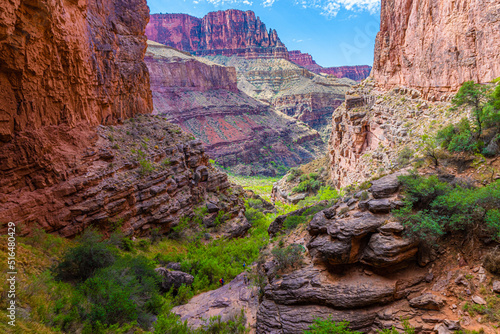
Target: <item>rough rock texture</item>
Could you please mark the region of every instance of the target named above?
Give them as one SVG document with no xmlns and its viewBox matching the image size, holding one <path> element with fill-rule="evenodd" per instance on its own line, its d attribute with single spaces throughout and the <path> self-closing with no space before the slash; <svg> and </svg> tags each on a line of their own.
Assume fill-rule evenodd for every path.
<svg viewBox="0 0 500 334">
<path fill-rule="evenodd" d="M 426 0 L 422 1 L 410 0 L 383 0 L 381 8 L 381 27 L 376 39 L 375 56 L 372 75 L 379 85 L 388 88 L 401 85 L 419 89 L 427 97 L 457 90 L 462 83 L 468 80 L 484 83 L 500 76 L 500 4 L 495 0 L 452 0 L 436 1 Z"/>
<path fill-rule="evenodd" d="M 149 11 L 145 0 L 83 1 L 42 0 L 38 1 L 8 1 L 3 2 L 0 12 L 0 140 L 8 141 L 17 133 L 26 129 L 39 129 L 45 126 L 65 124 L 73 126 L 81 120 L 93 125 L 114 123 L 118 119 L 125 119 L 139 113 L 151 113 L 152 99 L 149 87 L 149 73 L 143 61 L 146 46 L 145 27 L 148 21 Z"/>
<path fill-rule="evenodd" d="M 345 103 L 334 111 L 332 119 L 332 128 L 329 144 L 329 177 L 332 183 L 339 187 L 343 187 L 358 182 L 362 182 L 385 174 L 389 171 L 406 167 L 412 158 L 423 158 L 419 146 L 421 135 L 434 135 L 440 127 L 451 123 L 457 123 L 463 116 L 466 111 L 462 110 L 450 111 L 449 95 L 442 97 L 442 101 L 436 101 L 432 102 L 424 100 L 420 91 L 404 87 L 397 87 L 388 91 L 383 91 L 376 89 L 374 80 L 368 79 L 350 89 L 346 97 Z M 405 149 L 412 154 L 405 160 L 400 158 L 400 153 Z"/>
<path fill-rule="evenodd" d="M 211 167 L 201 141 L 193 139 L 179 128 L 156 116 L 141 116 L 127 121 L 122 125 L 110 127 L 99 126 L 96 130 L 89 129 L 88 124 L 69 129 L 63 126 L 49 127 L 45 130 L 25 131 L 3 147 L 0 153 L 0 217 L 7 221 L 15 221 L 27 227 L 22 233 L 27 233 L 31 228 L 40 227 L 49 232 L 57 232 L 64 237 L 73 236 L 90 225 L 105 231 L 114 224 L 122 224 L 121 228 L 126 234 L 148 235 L 150 228 L 159 228 L 160 232 L 165 232 L 178 223 L 181 217 L 193 215 L 193 209 L 210 201 L 236 219 L 243 206 L 238 189 L 229 190 L 230 186 L 226 174 L 222 174 Z"/>
<path fill-rule="evenodd" d="M 206 58 L 220 64 L 236 68 L 238 79 L 238 88 L 250 96 L 272 106 L 278 111 L 283 113 L 307 124 L 320 132 L 325 141 L 329 133 L 330 118 L 334 110 L 343 102 L 345 94 L 355 82 L 346 78 L 339 79 L 315 74 L 284 59 L 257 59 L 249 60 L 238 57 L 230 57 L 219 56 Z"/>
<path fill-rule="evenodd" d="M 150 21 L 146 29 L 146 34 L 150 40 L 201 56 L 216 55 L 230 56 L 235 55 L 249 59 L 262 58 L 279 58 L 288 59 L 288 51 L 277 35 L 276 29 L 267 30 L 265 25 L 253 11 L 230 10 L 211 12 L 201 19 L 185 14 L 152 14 Z"/>
<path fill-rule="evenodd" d="M 169 291 L 173 287 L 178 290 L 183 284 L 189 286 L 194 282 L 194 277 L 187 273 L 181 271 L 175 270 L 170 270 L 160 267 L 155 269 L 156 272 L 162 276 L 162 280 L 161 287 L 164 291 Z"/>
<path fill-rule="evenodd" d="M 257 173 L 273 175 L 278 165 L 294 166 L 312 160 L 325 148 L 319 133 L 294 119 L 273 110 L 268 106 L 252 98 L 237 89 L 236 74 L 234 67 L 220 66 L 206 59 L 193 56 L 150 41 L 145 59 L 150 72 L 154 103 L 154 113 L 163 115 L 170 121 L 180 125 L 183 129 L 203 141 L 208 154 L 222 166 L 231 167 L 234 172 L 248 175 Z M 271 160 L 277 165 L 272 165 Z"/>
<path fill-rule="evenodd" d="M 303 53 L 299 51 L 295 50 L 293 51 L 289 51 L 289 60 L 300 66 L 304 67 L 310 71 L 319 74 L 319 73 L 328 74 L 338 78 L 348 78 L 356 81 L 360 81 L 366 79 L 370 74 L 371 70 L 371 66 L 366 65 L 352 66 L 347 66 L 333 67 L 325 68 L 319 65 L 313 60 L 312 56 L 307 53 Z"/>
<path fill-rule="evenodd" d="M 253 333 L 255 332 L 256 320 L 256 313 L 259 306 L 257 287 L 251 285 L 246 273 L 242 273 L 228 283 L 218 289 L 206 292 L 192 298 L 187 304 L 175 307 L 171 311 L 180 316 L 182 321 L 187 320 L 189 325 L 196 329 L 206 324 L 206 320 L 214 316 L 221 316 L 221 321 L 227 321 L 240 314 L 243 308 L 246 319 L 246 327 L 251 328 Z"/>
</svg>

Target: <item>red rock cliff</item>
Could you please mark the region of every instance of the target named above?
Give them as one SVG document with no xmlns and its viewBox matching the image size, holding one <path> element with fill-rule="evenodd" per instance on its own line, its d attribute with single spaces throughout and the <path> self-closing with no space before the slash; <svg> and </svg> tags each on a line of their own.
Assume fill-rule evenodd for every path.
<svg viewBox="0 0 500 334">
<path fill-rule="evenodd" d="M 150 40 L 201 56 L 214 55 L 223 55 L 227 56 L 238 55 L 248 59 L 263 58 L 281 58 L 288 59 L 288 51 L 278 37 L 277 33 L 274 29 L 267 30 L 265 24 L 251 11 L 227 10 L 223 11 L 212 12 L 200 19 L 184 14 L 152 14 L 151 19 L 146 29 L 146 34 Z"/>
<path fill-rule="evenodd" d="M 306 68 L 310 71 L 316 73 L 323 73 L 332 75 L 338 78 L 348 78 L 356 81 L 360 81 L 366 79 L 370 75 L 371 67 L 367 65 L 348 66 L 334 67 L 325 68 L 319 65 L 313 60 L 312 56 L 307 53 L 303 53 L 297 50 L 292 50 L 294 51 L 289 51 L 290 60 L 298 65 Z"/>
<path fill-rule="evenodd" d="M 149 10 L 145 0 L 106 0 L 102 1 L 88 0 L 70 1 L 56 0 L 22 1 L 6 0 L 0 8 L 0 140 L 9 141 L 16 132 L 27 129 L 36 129 L 50 125 L 68 124 L 72 126 L 81 121 L 94 125 L 101 123 L 110 123 L 119 118 L 123 119 L 139 113 L 150 113 L 152 109 L 152 98 L 149 86 L 149 74 L 143 59 L 146 47 L 145 26 L 148 22 Z"/>
<path fill-rule="evenodd" d="M 376 40 L 373 75 L 378 84 L 386 88 L 398 85 L 403 85 L 419 89 L 426 95 L 454 91 L 465 81 L 487 82 L 500 76 L 500 3 L 496 0 L 444 0 L 440 1 L 422 0 L 382 0 L 381 13 L 381 28 Z"/>
</svg>

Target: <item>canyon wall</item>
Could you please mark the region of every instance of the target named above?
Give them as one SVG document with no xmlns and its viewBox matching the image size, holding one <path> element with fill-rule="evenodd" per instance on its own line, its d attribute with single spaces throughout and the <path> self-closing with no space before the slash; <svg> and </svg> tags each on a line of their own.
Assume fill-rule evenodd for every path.
<svg viewBox="0 0 500 334">
<path fill-rule="evenodd" d="M 289 51 L 290 61 L 300 66 L 304 67 L 310 71 L 318 74 L 321 73 L 328 74 L 338 78 L 348 78 L 356 81 L 360 81 L 365 79 L 369 76 L 371 71 L 371 67 L 367 65 L 346 66 L 334 67 L 330 67 L 326 68 L 319 65 L 313 60 L 312 56 L 307 53 L 302 53 L 301 51 L 293 50 L 294 51 Z"/>
<path fill-rule="evenodd" d="M 210 156 L 220 165 L 230 168 L 232 172 L 249 175 L 256 174 L 274 175 L 283 172 L 285 166 L 291 167 L 310 161 L 324 150 L 324 143 L 317 132 L 295 119 L 275 111 L 268 105 L 256 100 L 238 89 L 237 84 L 237 73 L 234 67 L 219 65 L 205 58 L 197 57 L 148 40 L 148 50 L 145 59 L 150 72 L 154 104 L 154 113 L 161 115 L 201 140 Z"/>
<path fill-rule="evenodd" d="M 426 0 L 422 1 L 410 0 L 383 0 L 381 8 L 381 27 L 376 39 L 373 75 L 378 85 L 389 88 L 400 85 L 418 89 L 426 96 L 439 95 L 457 90 L 464 81 L 471 80 L 484 84 L 500 76 L 500 3 L 495 0 L 452 0 L 436 1 Z"/>
<path fill-rule="evenodd" d="M 281 58 L 288 59 L 288 51 L 279 38 L 276 31 L 272 29 L 268 31 L 264 23 L 251 11 L 231 10 L 211 12 L 201 19 L 185 14 L 152 14 L 146 29 L 146 34 L 150 40 L 188 52 L 198 56 L 217 55 L 231 56 L 236 55 L 249 59 L 262 58 Z"/>
<path fill-rule="evenodd" d="M 143 61 L 146 45 L 145 28 L 150 13 L 145 0 L 93 1 L 12 1 L 8 0 L 0 10 L 0 140 L 5 141 L 11 140 L 15 133 L 29 128 L 38 129 L 44 126 L 66 123 L 72 125 L 82 120 L 89 124 L 110 123 L 141 113 L 150 113 L 152 108 L 152 99 L 149 87 L 149 74 Z"/>
</svg>

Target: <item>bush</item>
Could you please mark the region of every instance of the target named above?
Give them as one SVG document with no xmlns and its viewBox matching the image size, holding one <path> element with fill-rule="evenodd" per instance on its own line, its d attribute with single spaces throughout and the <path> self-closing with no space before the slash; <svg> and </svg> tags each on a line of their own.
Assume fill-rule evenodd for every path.
<svg viewBox="0 0 500 334">
<path fill-rule="evenodd" d="M 283 225 L 284 227 L 287 231 L 295 229 L 297 226 L 301 224 L 306 222 L 308 220 L 307 217 L 301 216 L 287 216 L 285 220 Z"/>
<path fill-rule="evenodd" d="M 289 174 L 287 178 L 287 181 L 290 182 L 294 180 L 301 175 L 302 175 L 303 172 L 300 169 L 296 168 L 291 168 L 289 172 Z"/>
<path fill-rule="evenodd" d="M 87 317 L 92 325 L 99 323 L 104 325 L 121 324 L 136 321 L 144 328 L 149 328 L 153 320 L 153 314 L 158 313 L 162 305 L 159 291 L 160 277 L 154 270 L 154 265 L 143 256 L 134 258 L 128 257 L 120 259 L 112 266 L 101 269 L 92 277 L 86 280 L 81 286 L 81 290 L 91 304 L 89 312 Z"/>
<path fill-rule="evenodd" d="M 394 215 L 407 227 L 407 232 L 425 241 L 429 241 L 428 237 L 438 237 L 448 232 L 481 230 L 500 239 L 500 214 L 498 210 L 500 206 L 500 180 L 481 188 L 466 188 L 459 182 L 452 185 L 439 181 L 436 176 L 422 177 L 411 173 L 411 175 L 399 177 L 403 184 L 403 190 L 406 195 L 404 207 L 393 211 Z"/>
<path fill-rule="evenodd" d="M 408 165 L 414 154 L 414 151 L 406 146 L 405 146 L 399 153 L 397 161 L 399 166 L 403 167 L 407 165 Z"/>
<path fill-rule="evenodd" d="M 331 315 L 327 319 L 315 318 L 313 324 L 309 326 L 309 330 L 304 331 L 304 334 L 362 334 L 357 331 L 353 331 L 349 329 L 349 322 L 346 321 L 336 322 L 332 320 Z"/>
<path fill-rule="evenodd" d="M 303 259 L 303 254 L 305 251 L 302 245 L 296 244 L 292 244 L 285 248 L 275 248 L 271 251 L 277 263 L 277 269 L 278 271 L 286 269 L 289 267 L 293 267 L 302 265 Z"/>
<path fill-rule="evenodd" d="M 88 230 L 77 240 L 78 244 L 72 248 L 63 256 L 62 262 L 55 268 L 56 278 L 64 280 L 75 280 L 82 281 L 90 277 L 99 269 L 107 267 L 111 265 L 115 262 L 115 256 L 112 251 L 105 242 L 101 242 L 101 237 L 96 231 Z"/>
</svg>

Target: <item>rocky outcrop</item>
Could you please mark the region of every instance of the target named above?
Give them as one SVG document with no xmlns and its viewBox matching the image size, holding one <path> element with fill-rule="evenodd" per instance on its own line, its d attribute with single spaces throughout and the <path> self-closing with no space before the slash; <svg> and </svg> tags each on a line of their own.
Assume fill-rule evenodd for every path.
<svg viewBox="0 0 500 334">
<path fill-rule="evenodd" d="M 288 51 L 279 38 L 276 31 L 272 29 L 268 31 L 265 25 L 253 11 L 230 10 L 211 12 L 201 19 L 185 14 L 152 14 L 150 21 L 146 29 L 146 34 L 150 40 L 188 52 L 198 56 L 218 55 L 229 56 L 235 55 L 249 59 L 262 58 L 279 58 L 288 59 Z"/>
<path fill-rule="evenodd" d="M 168 270 L 167 268 L 159 267 L 154 270 L 162 277 L 161 287 L 163 291 L 168 292 L 172 287 L 175 289 L 179 289 L 182 285 L 189 286 L 194 282 L 194 277 L 187 273 L 181 271 L 175 270 Z"/>
<path fill-rule="evenodd" d="M 242 273 L 228 283 L 218 289 L 206 292 L 198 295 L 191 299 L 187 304 L 172 308 L 172 312 L 180 316 L 182 321 L 187 321 L 190 327 L 197 328 L 207 324 L 207 320 L 211 317 L 220 316 L 222 321 L 233 320 L 235 317 L 240 315 L 242 310 L 246 321 L 246 327 L 251 329 L 254 334 L 255 331 L 257 310 L 259 306 L 258 288 L 252 285 L 247 277 L 247 273 Z"/>
<path fill-rule="evenodd" d="M 317 64 L 313 59 L 311 55 L 296 50 L 292 51 L 289 51 L 290 61 L 309 70 L 310 71 L 319 74 L 321 73 L 331 75 L 338 78 L 347 78 L 351 79 L 355 81 L 361 81 L 367 78 L 370 74 L 371 70 L 371 66 L 366 65 L 350 66 L 331 67 L 325 68 Z"/>
<path fill-rule="evenodd" d="M 424 159 L 421 153 L 421 136 L 426 135 L 431 135 L 438 132 L 439 126 L 457 122 L 464 116 L 464 111 L 458 110 L 449 110 L 451 95 L 442 96 L 441 101 L 426 101 L 419 90 L 402 87 L 397 87 L 388 91 L 378 90 L 373 80 L 369 79 L 353 87 L 348 93 L 343 104 L 334 111 L 332 119 L 331 134 L 329 141 L 329 173 L 331 182 L 340 188 L 356 182 L 362 182 L 385 175 L 389 172 L 406 167 L 412 159 Z"/>
<path fill-rule="evenodd" d="M 214 203 L 232 218 L 237 219 L 244 205 L 237 189 L 231 189 L 226 175 L 219 172 L 210 166 L 201 141 L 194 139 L 179 128 L 156 116 L 142 116 L 128 120 L 122 125 L 92 129 L 87 126 L 81 126 L 71 129 L 63 127 L 52 127 L 44 131 L 23 132 L 0 150 L 0 161 L 2 177 L 0 183 L 0 217 L 24 226 L 23 233 L 28 233 L 30 229 L 39 228 L 68 237 L 72 236 L 91 226 L 106 232 L 116 226 L 126 234 L 146 235 L 156 227 L 162 234 L 177 225 L 181 217 L 193 216 L 193 209 L 209 202 Z"/>
<path fill-rule="evenodd" d="M 148 21 L 149 11 L 145 0 L 96 1 L 92 0 L 82 2 L 41 0 L 33 2 L 5 1 L 0 10 L 0 141 L 10 141 L 16 133 L 27 129 L 40 129 L 45 126 L 65 124 L 73 126 L 81 120 L 91 125 L 108 124 L 142 113 L 150 113 L 152 109 L 152 99 L 149 87 L 149 73 L 143 61 L 146 46 L 145 27 Z"/>
<path fill-rule="evenodd" d="M 250 96 L 272 106 L 278 111 L 305 123 L 319 131 L 326 142 L 329 131 L 330 118 L 334 110 L 343 102 L 345 94 L 355 82 L 345 78 L 341 79 L 317 75 L 284 59 L 259 59 L 249 60 L 236 57 L 224 57 L 218 56 L 207 58 L 217 63 L 236 68 L 238 79 L 238 88 Z"/>
<path fill-rule="evenodd" d="M 441 1 L 383 0 L 381 8 L 381 27 L 376 39 L 373 76 L 377 84 L 387 89 L 396 86 L 406 86 L 420 90 L 425 97 L 437 96 L 456 91 L 464 81 L 471 80 L 481 83 L 486 83 L 500 76 L 500 30 L 498 26 L 500 19 L 500 4 L 496 1 L 466 0 L 459 1 L 449 0 Z"/>
<path fill-rule="evenodd" d="M 233 172 L 250 175 L 255 173 L 260 174 L 274 175 L 280 166 L 294 166 L 311 160 L 325 148 L 319 134 L 305 125 L 292 118 L 275 111 L 269 107 L 238 90 L 235 68 L 218 65 L 204 58 L 199 58 L 150 41 L 145 59 L 150 72 L 154 103 L 154 114 L 160 114 L 203 141 L 208 154 L 222 166 L 231 168 Z"/>
</svg>

